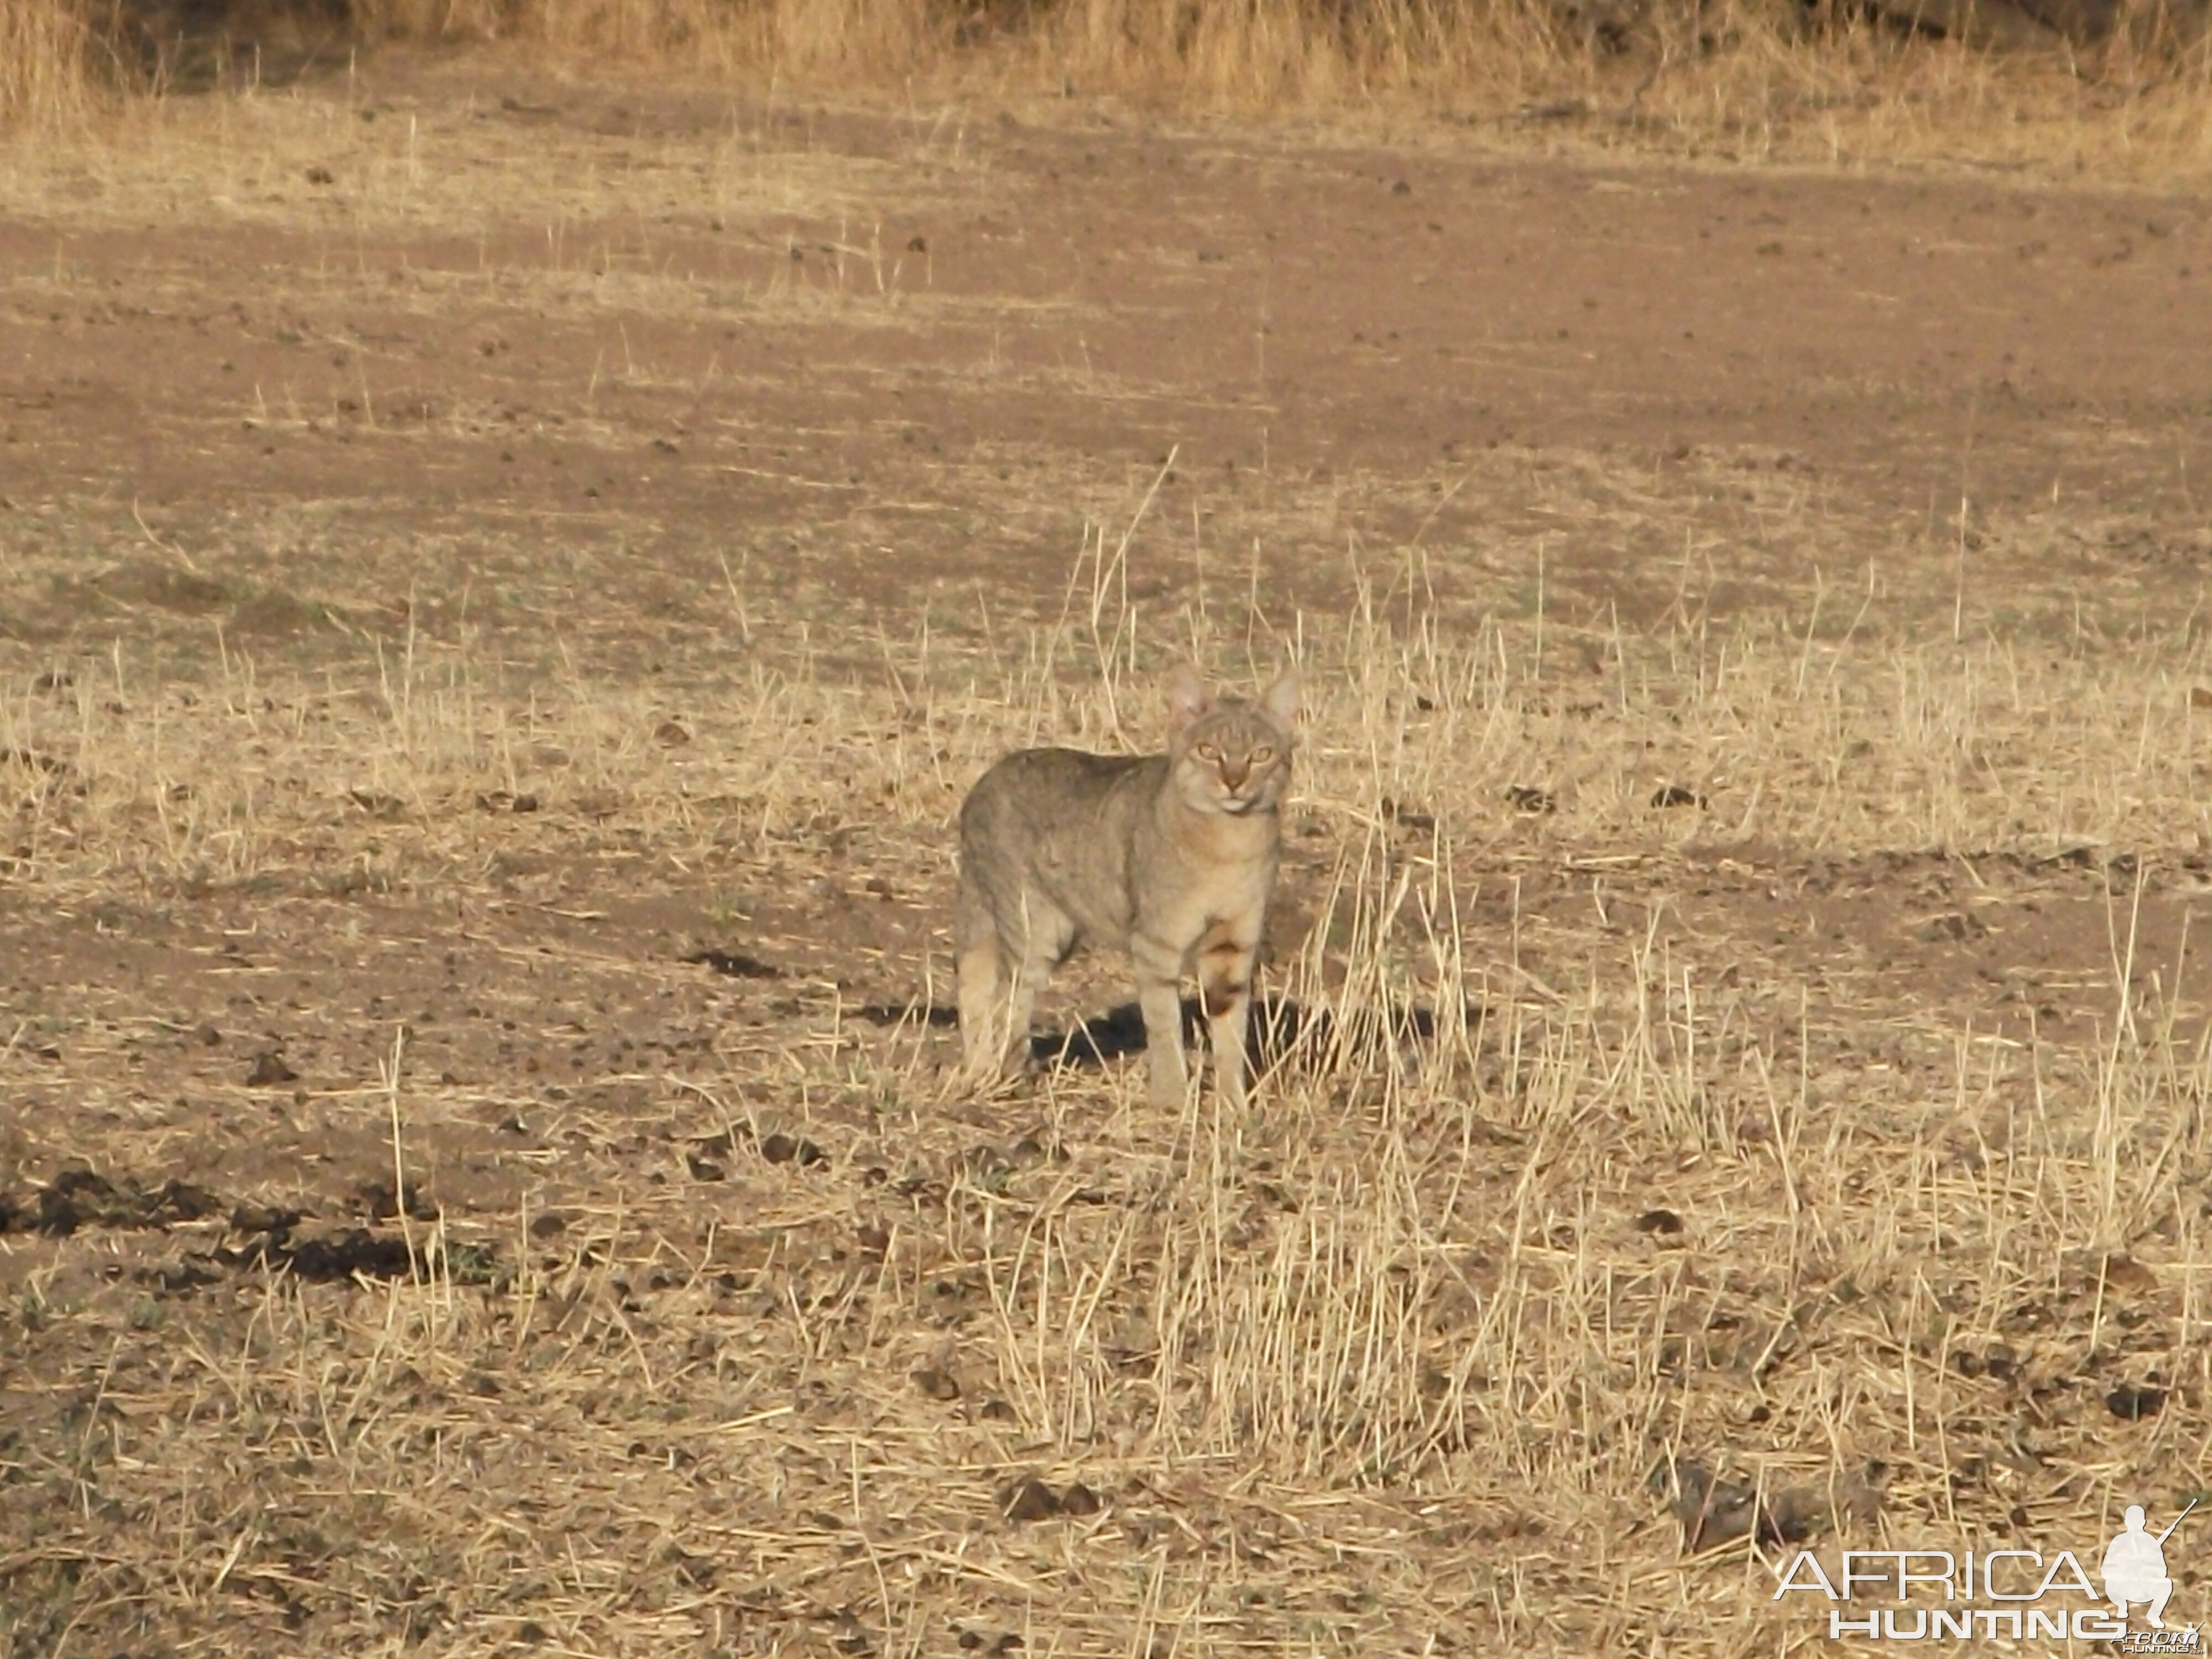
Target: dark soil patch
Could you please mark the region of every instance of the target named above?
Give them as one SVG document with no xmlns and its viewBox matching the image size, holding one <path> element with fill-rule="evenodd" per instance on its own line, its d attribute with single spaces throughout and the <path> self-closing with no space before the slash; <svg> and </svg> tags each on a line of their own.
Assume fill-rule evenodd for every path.
<svg viewBox="0 0 2212 1659">
<path fill-rule="evenodd" d="M 221 1211 L 222 1200 L 204 1188 L 170 1177 L 151 1188 L 127 1177 L 109 1177 L 82 1167 L 64 1170 L 50 1183 L 21 1195 L 0 1194 L 0 1231 L 32 1231 L 64 1237 L 87 1228 L 164 1229 L 176 1223 L 195 1221 Z"/>
</svg>

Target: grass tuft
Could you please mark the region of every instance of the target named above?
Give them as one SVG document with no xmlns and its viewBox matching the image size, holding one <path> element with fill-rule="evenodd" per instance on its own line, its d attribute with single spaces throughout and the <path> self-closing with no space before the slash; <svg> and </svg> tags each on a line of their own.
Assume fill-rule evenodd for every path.
<svg viewBox="0 0 2212 1659">
<path fill-rule="evenodd" d="M 45 131 L 85 120 L 97 107 L 106 72 L 113 67 L 112 20 L 95 0 L 0 0 L 0 130 L 15 127 Z"/>
</svg>

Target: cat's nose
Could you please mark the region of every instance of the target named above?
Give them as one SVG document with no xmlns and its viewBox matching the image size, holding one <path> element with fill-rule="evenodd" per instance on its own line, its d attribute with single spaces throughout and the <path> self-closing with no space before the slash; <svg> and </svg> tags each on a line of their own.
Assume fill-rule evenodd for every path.
<svg viewBox="0 0 2212 1659">
<path fill-rule="evenodd" d="M 1221 769 L 1221 776 L 1225 787 L 1233 792 L 1242 789 L 1249 774 L 1249 766 L 1231 767 L 1225 765 Z"/>
</svg>

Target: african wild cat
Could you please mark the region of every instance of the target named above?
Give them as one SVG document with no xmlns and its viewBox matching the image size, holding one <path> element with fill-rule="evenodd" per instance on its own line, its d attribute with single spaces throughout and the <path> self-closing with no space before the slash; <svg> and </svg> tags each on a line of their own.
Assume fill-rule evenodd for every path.
<svg viewBox="0 0 2212 1659">
<path fill-rule="evenodd" d="M 1115 946 L 1131 956 L 1148 1042 L 1150 1100 L 1157 1105 L 1181 1103 L 1187 1076 L 1181 1029 L 1181 980 L 1196 969 L 1223 1095 L 1239 1108 L 1245 1101 L 1245 1038 L 1255 963 L 1280 854 L 1279 805 L 1289 779 L 1299 683 L 1287 668 L 1255 703 L 1213 697 L 1187 664 L 1168 678 L 1169 744 L 1164 755 L 1115 757 L 1055 748 L 1021 750 L 1000 760 L 973 787 L 960 812 L 961 873 L 955 921 L 959 1017 L 968 1069 L 977 1076 L 1000 1070 L 1025 1052 L 1033 1003 L 1052 971 L 1086 940 Z"/>
</svg>

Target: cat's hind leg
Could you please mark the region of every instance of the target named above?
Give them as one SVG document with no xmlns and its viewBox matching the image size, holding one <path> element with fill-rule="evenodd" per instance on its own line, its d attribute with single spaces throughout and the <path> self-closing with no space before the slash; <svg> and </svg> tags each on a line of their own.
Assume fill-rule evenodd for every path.
<svg viewBox="0 0 2212 1659">
<path fill-rule="evenodd" d="M 1005 1009 L 1005 956 L 994 917 L 982 895 L 963 879 L 955 905 L 955 940 L 958 1018 L 963 1046 L 963 1070 L 970 1078 L 980 1082 L 1001 1068 L 1007 1045 L 1000 1021 Z"/>
<path fill-rule="evenodd" d="M 1030 1026 L 1038 999 L 1055 968 L 1067 957 L 1078 940 L 1079 931 L 1073 921 L 1041 893 L 1033 890 L 1024 894 L 1013 938 L 1006 940 L 1012 984 L 1006 1000 L 1006 1063 L 1017 1069 L 1030 1059 Z"/>
</svg>

